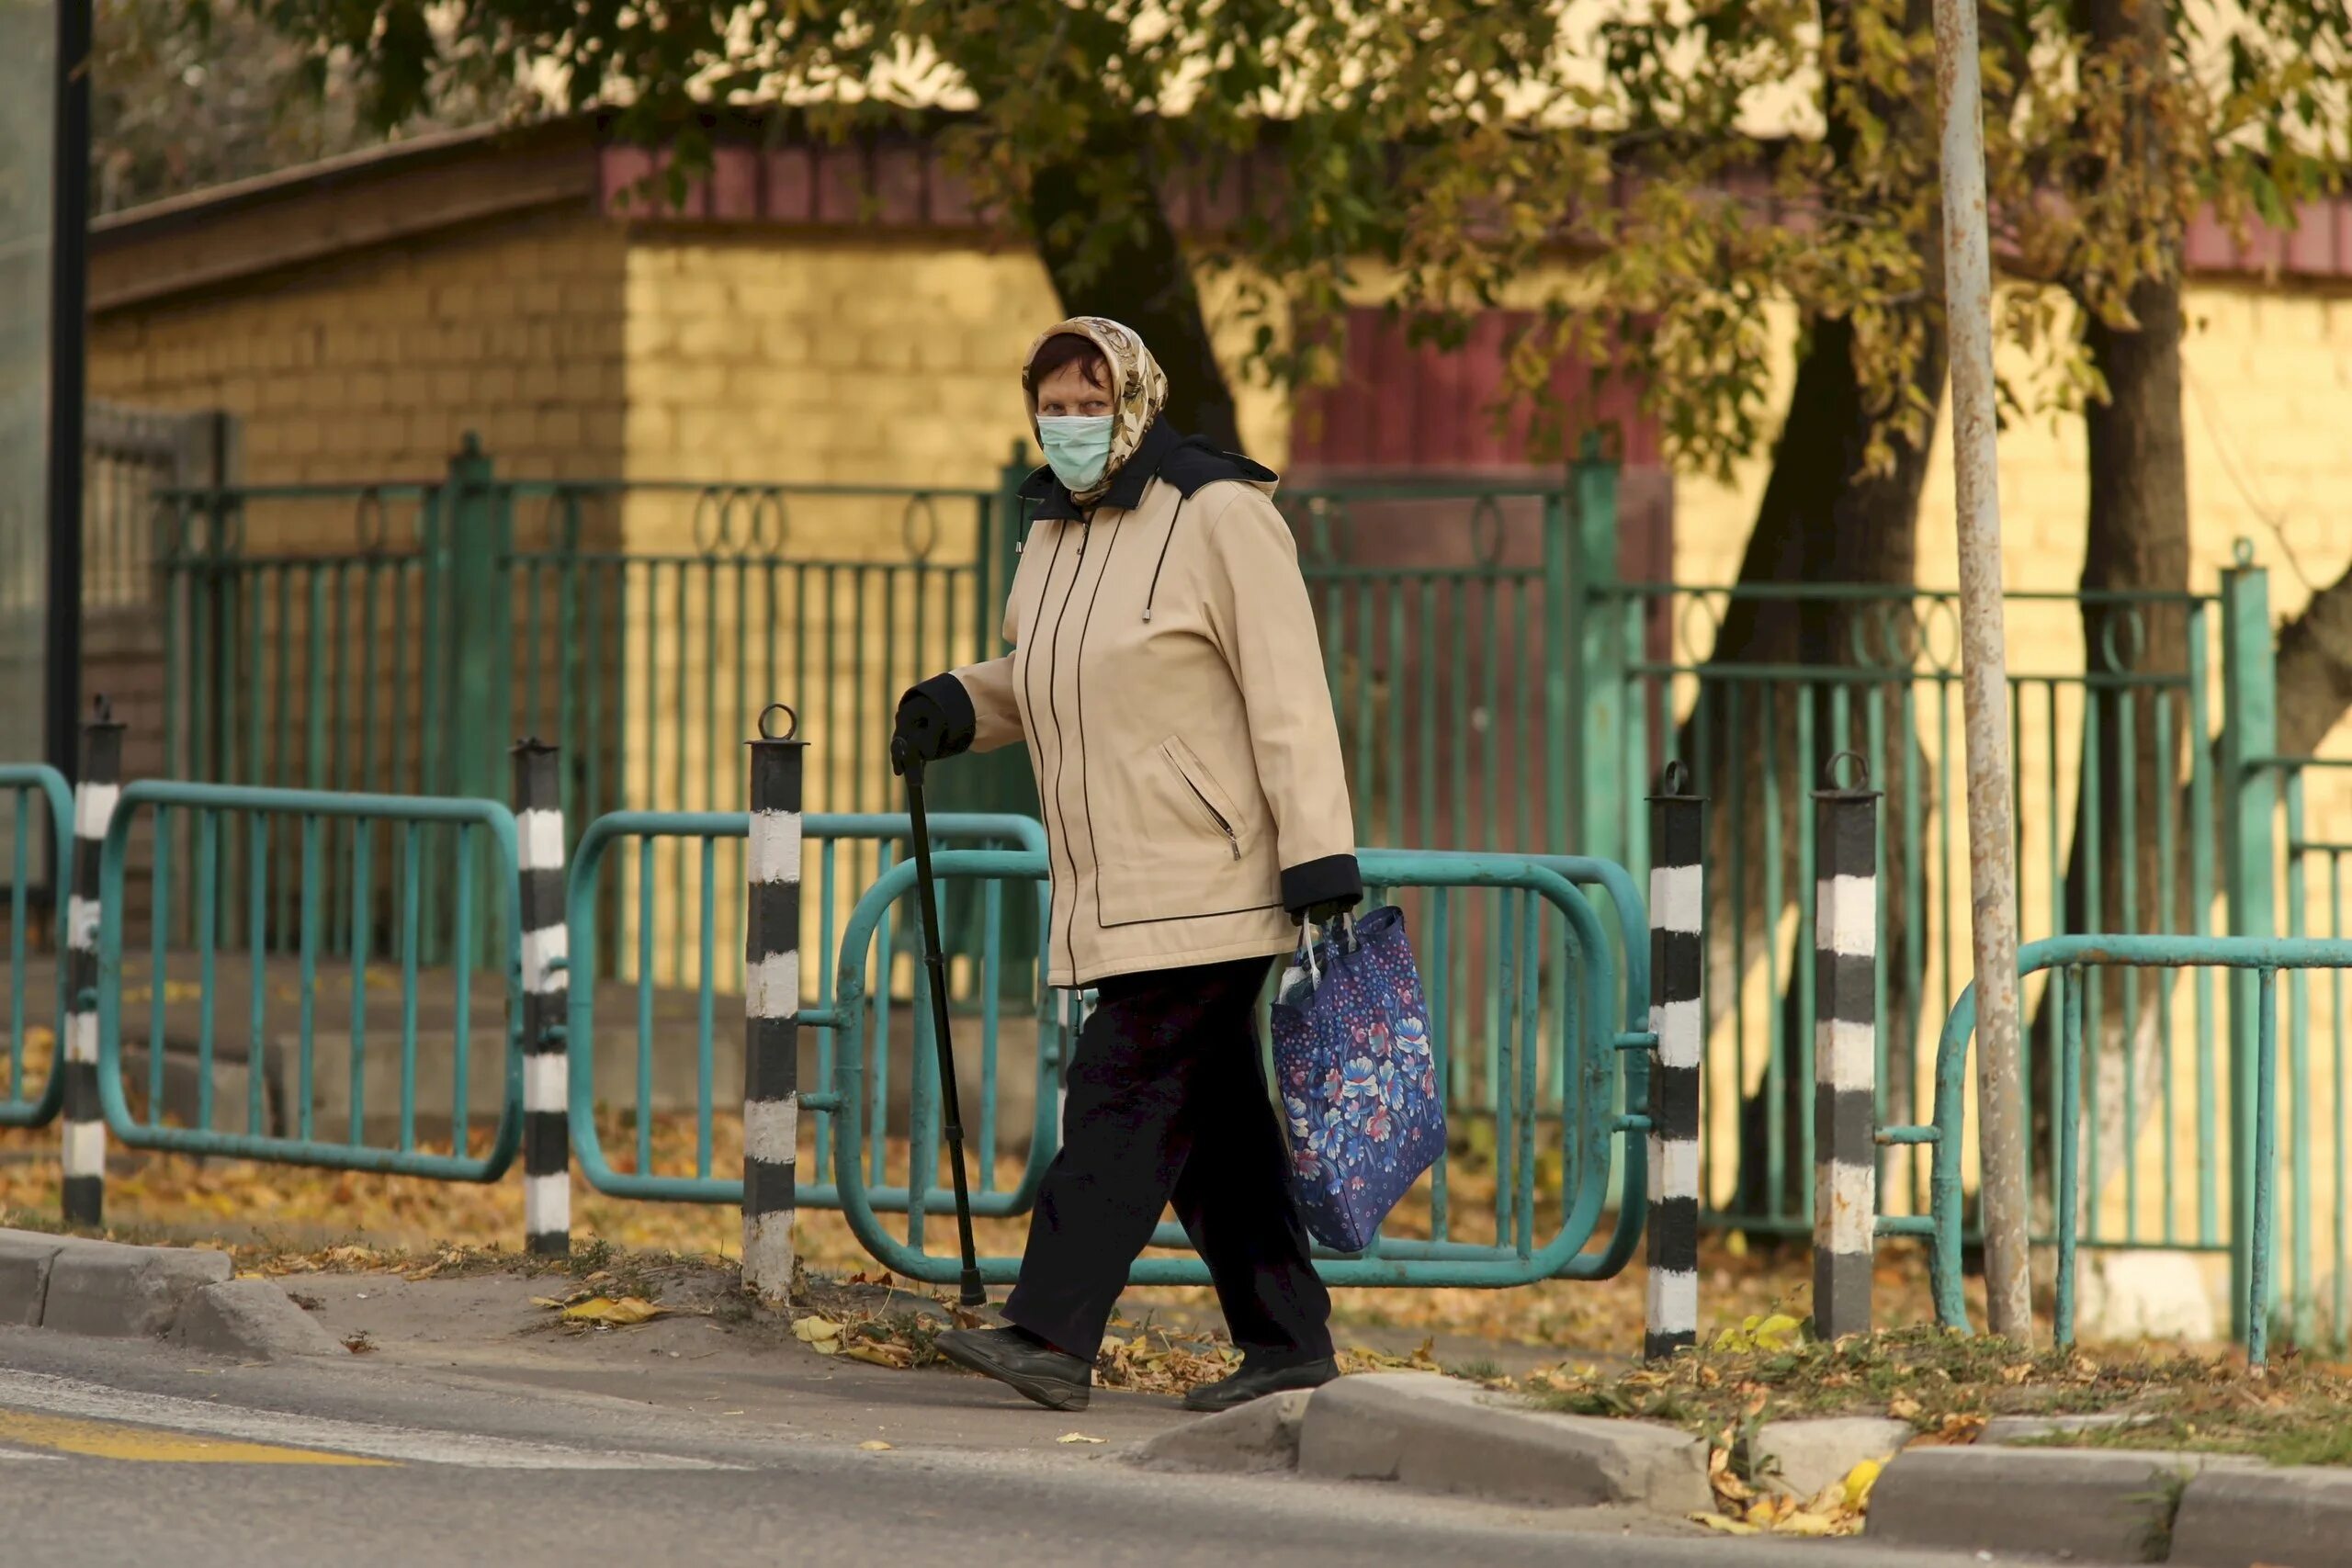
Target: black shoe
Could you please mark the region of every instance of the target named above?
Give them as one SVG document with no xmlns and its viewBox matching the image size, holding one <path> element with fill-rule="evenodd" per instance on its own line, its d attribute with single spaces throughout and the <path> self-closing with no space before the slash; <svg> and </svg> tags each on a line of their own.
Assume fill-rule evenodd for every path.
<svg viewBox="0 0 2352 1568">
<path fill-rule="evenodd" d="M 1275 1393 L 1318 1388 L 1340 1375 L 1332 1357 L 1269 1362 L 1258 1356 L 1248 1356 L 1240 1369 L 1221 1381 L 1194 1387 L 1187 1392 L 1182 1402 L 1187 1409 L 1204 1412 L 1223 1411 Z"/>
<path fill-rule="evenodd" d="M 1092 1367 L 1087 1361 L 1047 1346 L 1012 1327 L 984 1330 L 952 1329 L 939 1335 L 935 1343 L 940 1353 L 954 1363 L 1003 1382 L 1038 1404 L 1056 1410 L 1083 1410 L 1090 1402 Z"/>
</svg>

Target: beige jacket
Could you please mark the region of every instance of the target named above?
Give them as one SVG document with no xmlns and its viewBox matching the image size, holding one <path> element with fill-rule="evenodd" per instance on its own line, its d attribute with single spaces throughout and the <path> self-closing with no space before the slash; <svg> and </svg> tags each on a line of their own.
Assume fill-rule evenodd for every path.
<svg viewBox="0 0 2352 1568">
<path fill-rule="evenodd" d="M 949 711 L 950 749 L 986 750 L 1026 740 L 1038 784 L 1052 863 L 1050 984 L 1080 987 L 1114 975 L 1283 953 L 1297 941 L 1292 911 L 1361 895 L 1341 750 L 1309 600 L 1289 529 L 1272 502 L 1273 475 L 1155 424 L 1097 504 L 1082 512 L 1043 469 L 1028 492 L 1042 502 L 1011 587 L 1003 628 L 1013 652 L 923 684 Z"/>
</svg>

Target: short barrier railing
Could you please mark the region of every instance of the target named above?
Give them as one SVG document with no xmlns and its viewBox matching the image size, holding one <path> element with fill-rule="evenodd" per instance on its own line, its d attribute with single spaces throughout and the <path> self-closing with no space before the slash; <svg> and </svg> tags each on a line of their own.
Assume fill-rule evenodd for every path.
<svg viewBox="0 0 2352 1568">
<path fill-rule="evenodd" d="M 1609 942 L 1593 908 L 1561 872 L 1521 857 L 1374 852 L 1363 855 L 1366 881 L 1395 891 L 1420 890 L 1434 905 L 1419 936 L 1433 976 L 1451 972 L 1444 955 L 1450 901 L 1475 890 L 1494 890 L 1499 906 L 1489 1008 L 1499 1026 L 1479 1045 L 1493 1054 L 1508 1086 L 1497 1131 L 1497 1163 L 1512 1173 L 1497 1183 L 1493 1241 L 1454 1235 L 1445 1158 L 1431 1176 L 1427 1237 L 1383 1234 L 1362 1254 L 1329 1258 L 1320 1269 L 1333 1285 L 1505 1286 L 1551 1278 L 1602 1279 L 1623 1268 L 1640 1232 L 1647 1170 L 1636 1135 L 1646 1131 L 1641 1064 L 1651 1037 L 1618 1028 L 1620 994 Z M 885 873 L 862 898 L 842 933 L 832 1004 L 805 1012 L 801 1021 L 841 1035 L 825 1104 L 832 1118 L 831 1171 L 840 1205 L 858 1240 L 879 1263 L 910 1279 L 944 1284 L 958 1278 L 958 1259 L 925 1249 L 925 1218 L 944 1209 L 934 1084 L 919 1070 L 913 1087 L 911 1154 L 904 1239 L 888 1234 L 870 1182 L 867 1064 L 873 952 L 888 910 L 913 887 L 914 867 L 903 863 Z M 1550 1070 L 1565 1097 L 1556 1152 L 1561 1165 L 1560 1223 L 1539 1241 L 1532 1180 L 1539 1166 L 1536 1115 L 1540 1073 Z M 1047 872 L 1042 852 L 949 851 L 933 858 L 940 878 L 1041 884 Z M 1199 1258 L 1146 1256 L 1129 1275 L 1135 1284 L 1203 1284 L 1208 1278 Z M 1446 998 L 1432 993 L 1430 1027 L 1439 1074 L 1456 1048 Z M 1618 1225 L 1597 1250 L 1613 1167 L 1623 1178 Z M 1017 1257 L 983 1257 L 982 1278 L 1001 1285 L 1017 1277 Z M 1181 1237 L 1162 1234 L 1154 1242 L 1181 1247 Z"/>
<path fill-rule="evenodd" d="M 7 949 L 9 1003 L 5 1082 L 0 1082 L 0 1127 L 40 1127 L 54 1120 L 62 1106 L 66 992 L 62 961 L 65 890 L 71 886 L 74 812 L 72 793 L 62 774 L 47 765 L 0 765 L 0 787 L 12 806 Z M 39 1010 L 43 991 L 34 984 L 35 934 L 45 927 L 51 970 L 45 1017 Z M 28 1059 L 37 1043 L 36 1029 L 47 1031 L 49 1062 L 37 1094 L 29 1093 Z M 51 880 L 45 890 L 38 886 L 45 861 Z M 36 821 L 45 819 L 45 826 L 36 837 Z"/>
<path fill-rule="evenodd" d="M 718 898 L 742 898 L 741 887 L 720 888 L 718 844 L 748 835 L 745 813 L 609 812 L 588 826 L 571 860 L 568 898 L 569 953 L 578 977 L 571 988 L 566 1029 L 571 1146 L 583 1176 L 595 1189 L 619 1197 L 738 1205 L 745 1195 L 740 1168 L 724 1170 L 716 1151 L 717 1107 L 741 1101 L 742 1080 L 719 1071 L 718 1042 L 722 1032 L 741 1038 L 742 999 L 720 995 L 716 913 Z M 600 906 L 605 869 L 616 843 L 637 840 L 635 939 L 632 1168 L 616 1168 L 598 1128 L 596 988 L 585 976 L 604 972 Z M 981 1214 L 1014 1213 L 1024 1208 L 1051 1151 L 1050 1097 L 1041 1081 L 1027 1169 L 1012 1190 L 996 1181 L 998 1048 L 1001 1008 L 1003 888 L 992 886 L 981 893 L 982 938 L 972 991 L 977 1028 L 959 1044 L 978 1055 L 984 1093 L 971 1130 L 978 1155 L 973 1207 Z M 701 905 L 690 1028 L 663 1032 L 657 1015 L 659 965 L 654 948 L 662 913 L 653 867 L 660 844 L 699 843 Z M 886 874 L 911 829 L 904 814 L 817 814 L 802 818 L 817 874 L 806 883 L 818 902 L 812 968 L 819 976 L 818 1012 L 829 1010 L 845 846 L 876 842 Z M 695 1066 L 693 1173 L 662 1173 L 655 1144 L 657 1051 L 692 1050 Z M 930 818 L 934 840 L 949 843 L 1014 847 L 1043 855 L 1044 829 L 1036 820 L 1009 814 L 940 814 Z M 825 1168 L 833 1135 L 833 1097 L 820 1090 L 797 1097 L 811 1150 L 802 1168 L 812 1174 Z M 1035 1008 L 1042 1070 L 1059 1059 L 1059 1032 L 1065 1025 L 1046 997 Z M 906 1207 L 908 1189 L 886 1184 L 879 1148 L 866 1168 L 869 1202 L 885 1209 Z M 886 987 L 862 1000 L 878 1038 L 888 1039 L 897 1002 Z M 832 1030 L 815 1032 L 816 1085 L 832 1082 L 838 1037 Z M 886 1115 L 890 1089 L 888 1054 L 866 1079 L 874 1118 Z M 803 1179 L 796 1187 L 802 1207 L 838 1206 L 834 1182 Z M 921 965 L 913 965 L 912 1019 L 930 1016 Z M 1044 889 L 1037 887 L 1035 930 L 1045 931 Z M 878 936 L 888 946 L 891 924 L 886 912 Z M 916 1072 L 929 1058 L 916 1051 Z"/>
<path fill-rule="evenodd" d="M 98 880 L 96 1020 L 99 1093 L 107 1133 L 131 1147 L 477 1182 L 495 1181 L 509 1167 L 520 1141 L 520 919 L 515 820 L 505 805 L 486 799 L 382 795 L 150 781 L 125 786 L 105 831 Z M 139 1072 L 127 1060 L 126 887 L 135 829 L 151 819 L 155 886 L 145 997 L 150 1028 Z M 469 962 L 426 963 L 425 919 L 436 872 L 464 953 L 478 950 L 477 931 L 501 944 L 501 971 L 478 974 Z M 168 876 L 181 861 L 192 868 L 193 950 L 167 948 Z M 420 1037 L 425 1023 L 447 1030 L 447 1099 L 422 1080 Z M 322 893 L 328 857 L 337 857 L 345 941 L 330 944 Z M 220 1066 L 243 1067 L 242 1106 L 223 1106 L 216 1079 Z M 248 861 L 233 897 L 221 874 L 224 843 L 236 843 Z M 335 1014 L 347 1025 L 340 1063 L 319 1060 Z M 473 1128 L 479 1112 L 496 1116 L 485 1141 Z M 136 1077 L 145 1106 L 134 1110 L 126 1088 Z M 446 1117 L 446 1149 L 429 1134 Z M 224 1005 L 245 1014 L 221 1028 Z M 243 1123 L 242 1131 L 221 1126 L 225 1111 Z"/>
<path fill-rule="evenodd" d="M 2047 1116 L 2053 1179 L 2044 1238 L 2055 1244 L 2054 1324 L 2060 1343 L 2072 1343 L 2075 1331 L 2077 1264 L 2085 1247 L 2147 1245 L 2126 1236 L 2102 1243 L 2095 1219 L 2107 1195 L 2084 1182 L 2086 1134 L 2097 1126 L 2085 1104 L 2086 1012 L 2101 970 L 2225 969 L 2241 975 L 2233 1003 L 2252 1011 L 2251 1051 L 2232 1065 L 2232 1092 L 2248 1101 L 2245 1137 L 2223 1154 L 2231 1173 L 2230 1249 L 2245 1255 L 2233 1314 L 2253 1361 L 2263 1361 L 2284 1301 L 2284 1325 L 2306 1341 L 2315 1331 L 2315 1280 L 2306 1244 L 2279 1288 L 2279 976 L 2352 969 L 2352 940 L 2083 934 L 2029 942 L 2020 953 L 2021 976 L 2048 972 L 2060 987 L 2061 1030 L 2055 1114 Z M 1880 1129 L 1881 1144 L 1932 1145 L 1929 1214 L 1879 1217 L 1877 1234 L 1928 1238 L 1938 1316 L 1951 1327 L 1970 1327 L 1962 1287 L 1962 1173 L 1968 1060 L 1977 1009 L 1973 986 L 1959 998 L 1939 1042 L 1933 1122 Z M 2295 1176 L 2293 1235 L 2309 1241 L 2312 1184 L 2307 1168 Z M 2290 1062 L 2297 1086 L 2309 1083 L 2308 1062 Z M 2028 1072 L 2029 1097 L 2039 1075 Z"/>
</svg>

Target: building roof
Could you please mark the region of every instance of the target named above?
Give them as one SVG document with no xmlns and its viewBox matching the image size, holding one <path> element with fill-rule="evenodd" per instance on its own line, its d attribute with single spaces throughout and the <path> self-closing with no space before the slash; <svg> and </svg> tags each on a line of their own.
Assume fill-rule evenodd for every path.
<svg viewBox="0 0 2352 1568">
<path fill-rule="evenodd" d="M 613 138 L 605 117 L 594 114 L 514 126 L 429 134 L 128 209 L 94 221 L 91 232 L 91 308 L 100 312 L 207 288 L 351 251 L 526 212 L 569 208 L 627 221 L 828 229 L 981 231 L 994 227 L 922 130 L 825 141 L 781 117 L 713 118 L 711 164 L 674 204 L 654 197 L 667 154 Z M 2289 233 L 2256 226 L 2242 240 L 2209 215 L 2193 227 L 2186 246 L 2188 270 L 2202 276 L 2352 282 L 2352 197 L 2307 203 L 2301 227 Z M 1176 228 L 1192 233 L 1223 228 L 1277 191 L 1271 155 L 1243 161 L 1227 181 L 1181 180 L 1167 193 Z"/>
</svg>

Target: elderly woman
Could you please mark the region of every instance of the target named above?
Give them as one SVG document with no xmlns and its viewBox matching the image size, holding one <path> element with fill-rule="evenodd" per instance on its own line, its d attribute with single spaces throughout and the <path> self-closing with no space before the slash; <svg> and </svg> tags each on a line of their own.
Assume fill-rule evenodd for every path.
<svg viewBox="0 0 2352 1568">
<path fill-rule="evenodd" d="M 1327 1292 L 1309 1261 L 1308 1239 L 1289 1192 L 1285 1145 L 1261 1068 L 1253 1010 L 1274 957 L 1295 948 L 1301 920 L 1333 919 L 1362 897 L 1339 736 L 1293 538 L 1272 502 L 1272 472 L 1181 434 L 1161 417 L 1166 378 L 1136 334 L 1111 320 L 1079 317 L 1052 328 L 1034 345 L 1022 379 L 1035 432 L 1049 462 L 1023 489 L 1035 513 L 1009 594 L 1006 656 L 923 682 L 901 700 L 896 738 L 926 761 L 1025 742 L 1039 786 L 1051 863 L 1050 984 L 1099 993 L 1069 1066 L 1061 1148 L 1043 1179 L 1005 1328 L 943 1334 L 941 1352 L 1055 1410 L 1085 1407 L 1094 1358 L 1126 1274 L 1170 1202 L 1209 1270 L 1243 1365 L 1224 1382 L 1192 1391 L 1187 1405 L 1214 1410 L 1334 1377 Z"/>
</svg>

